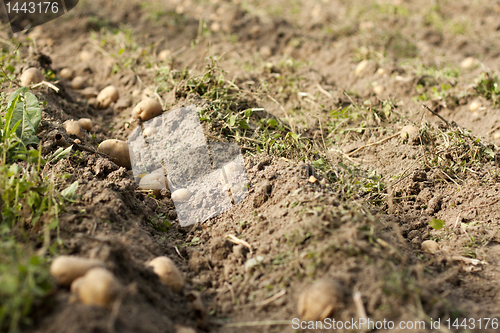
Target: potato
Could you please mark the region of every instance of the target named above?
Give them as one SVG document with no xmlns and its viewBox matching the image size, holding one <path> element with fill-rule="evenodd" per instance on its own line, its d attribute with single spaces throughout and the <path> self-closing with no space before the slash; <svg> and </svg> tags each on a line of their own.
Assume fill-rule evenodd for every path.
<svg viewBox="0 0 500 333">
<path fill-rule="evenodd" d="M 37 68 L 27 68 L 22 74 L 20 78 L 20 80 L 21 86 L 26 87 L 30 86 L 32 84 L 36 84 L 42 82 L 44 79 L 43 73 Z"/>
<path fill-rule="evenodd" d="M 299 296 L 298 305 L 298 314 L 302 320 L 323 320 L 329 317 L 333 312 L 338 310 L 343 307 L 343 299 L 344 297 L 342 287 L 337 281 L 325 278 L 316 282 L 307 289 Z"/>
<path fill-rule="evenodd" d="M 421 247 L 422 251 L 426 252 L 430 254 L 435 254 L 439 249 L 439 247 L 438 243 L 432 240 L 427 240 L 423 242 L 422 241 Z"/>
<path fill-rule="evenodd" d="M 81 140 L 77 139 L 75 139 L 74 142 L 76 144 L 81 144 Z"/>
<path fill-rule="evenodd" d="M 373 89 L 374 93 L 378 95 L 382 94 L 385 90 L 383 86 L 379 85 L 377 85 L 373 87 Z"/>
<path fill-rule="evenodd" d="M 75 76 L 71 82 L 71 86 L 72 88 L 77 90 L 82 89 L 84 88 L 86 84 L 86 80 L 84 77 L 80 76 Z"/>
<path fill-rule="evenodd" d="M 401 131 L 401 138 L 405 139 L 409 137 L 411 134 L 416 133 L 418 132 L 418 128 L 412 125 L 407 125 L 403 127 Z"/>
<path fill-rule="evenodd" d="M 110 306 L 118 294 L 121 288 L 121 284 L 116 279 L 113 274 L 104 268 L 93 268 L 84 275 L 81 281 L 78 281 L 74 289 L 78 296 L 79 301 L 85 305 L 106 306 Z"/>
<path fill-rule="evenodd" d="M 176 325 L 175 328 L 175 333 L 195 333 L 198 332 L 194 329 L 190 327 L 180 325 Z"/>
<path fill-rule="evenodd" d="M 153 171 L 153 173 L 146 175 L 142 177 L 139 184 L 139 188 L 143 189 L 144 190 L 153 190 L 153 194 L 158 197 L 161 189 L 166 188 L 165 176 L 161 173 L 154 173 Z"/>
<path fill-rule="evenodd" d="M 495 131 L 497 132 L 493 133 L 493 137 L 495 140 L 500 139 L 500 131 Z"/>
<path fill-rule="evenodd" d="M 89 118 L 80 118 L 78 121 L 78 122 L 82 128 L 88 131 L 91 131 L 93 127 L 93 123 L 91 119 Z"/>
<path fill-rule="evenodd" d="M 182 276 L 180 272 L 173 261 L 169 258 L 165 256 L 161 256 L 154 259 L 150 261 L 147 265 L 153 268 L 154 272 L 158 275 L 163 284 L 164 284 L 176 292 L 181 291 L 184 285 L 184 281 Z"/>
<path fill-rule="evenodd" d="M 460 66 L 465 69 L 468 69 L 473 67 L 475 63 L 475 62 L 474 58 L 470 57 L 466 57 L 461 63 Z"/>
<path fill-rule="evenodd" d="M 171 197 L 174 202 L 185 202 L 189 200 L 192 195 L 192 194 L 189 190 L 185 189 L 178 189 L 171 194 Z"/>
<path fill-rule="evenodd" d="M 79 57 L 80 59 L 80 61 L 84 62 L 91 59 L 92 58 L 92 54 L 88 51 L 85 51 L 85 50 L 81 52 Z"/>
<path fill-rule="evenodd" d="M 119 94 L 117 88 L 111 85 L 106 87 L 98 94 L 97 99 L 98 106 L 101 110 L 106 108 L 112 103 L 118 100 L 119 96 Z"/>
<path fill-rule="evenodd" d="M 241 165 L 238 164 L 234 162 L 231 162 L 222 167 L 220 177 L 223 184 L 227 184 L 225 183 L 232 181 L 230 180 L 235 180 L 243 174 L 244 170 Z"/>
<path fill-rule="evenodd" d="M 80 121 L 71 120 L 69 120 L 65 122 L 64 121 L 63 125 L 68 135 L 75 135 L 80 138 L 83 138 L 85 135 L 84 131 L 82 127 L 79 122 Z"/>
<path fill-rule="evenodd" d="M 99 145 L 97 150 L 99 153 L 103 153 L 109 156 L 117 165 L 125 167 L 131 170 L 131 162 L 129 152 L 129 148 L 127 142 L 120 140 L 113 139 L 109 139 L 104 141 Z"/>
<path fill-rule="evenodd" d="M 381 76 L 385 74 L 385 70 L 383 68 L 379 68 L 376 73 L 376 74 L 381 75 Z"/>
<path fill-rule="evenodd" d="M 143 132 L 144 135 L 146 136 L 150 136 L 154 134 L 155 132 L 156 134 L 156 128 L 154 127 L 146 127 Z"/>
<path fill-rule="evenodd" d="M 161 114 L 162 112 L 162 107 L 160 103 L 155 99 L 151 98 L 143 99 L 140 103 L 139 102 L 133 110 L 132 115 L 133 118 L 140 119 L 143 121 L 147 121 Z"/>
<path fill-rule="evenodd" d="M 91 106 L 96 107 L 97 103 L 97 99 L 95 98 L 90 98 L 87 102 L 87 104 Z"/>
<path fill-rule="evenodd" d="M 144 100 L 148 98 L 152 98 L 150 97 L 154 96 L 154 91 L 152 89 L 148 88 L 147 88 L 143 90 L 141 95 L 141 99 Z"/>
<path fill-rule="evenodd" d="M 159 60 L 164 61 L 168 59 L 172 54 L 172 51 L 167 49 L 163 50 L 158 54 L 158 56 Z"/>
<path fill-rule="evenodd" d="M 74 71 L 68 68 L 62 68 L 59 73 L 59 77 L 69 80 L 73 78 L 74 74 Z"/>
<path fill-rule="evenodd" d="M 98 92 L 96 88 L 92 87 L 88 87 L 84 89 L 80 92 L 81 96 L 87 99 L 91 98 L 95 98 L 98 94 Z"/>
<path fill-rule="evenodd" d="M 357 76 L 361 74 L 366 68 L 368 65 L 368 61 L 366 60 L 362 60 L 356 67 L 355 72 L 355 76 Z"/>
<path fill-rule="evenodd" d="M 97 267 L 105 267 L 105 263 L 103 261 L 94 259 L 83 258 L 72 256 L 63 256 L 58 257 L 52 261 L 50 268 L 50 273 L 54 278 L 59 285 L 68 286 L 76 279 L 84 275 L 91 269 Z"/>
<path fill-rule="evenodd" d="M 481 106 L 482 108 L 482 103 L 479 101 L 476 100 L 474 101 L 470 104 L 469 109 L 472 112 L 477 111 Z"/>
</svg>

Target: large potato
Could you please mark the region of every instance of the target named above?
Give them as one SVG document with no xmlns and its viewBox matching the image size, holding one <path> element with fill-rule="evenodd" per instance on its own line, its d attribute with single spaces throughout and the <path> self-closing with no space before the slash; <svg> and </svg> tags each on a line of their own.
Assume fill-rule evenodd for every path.
<svg viewBox="0 0 500 333">
<path fill-rule="evenodd" d="M 68 286 L 76 279 L 84 275 L 91 269 L 97 267 L 105 267 L 105 263 L 100 260 L 76 257 L 72 256 L 63 256 L 58 257 L 54 259 L 50 267 L 50 273 L 54 278 L 59 285 Z"/>
<path fill-rule="evenodd" d="M 31 85 L 32 84 L 36 84 L 42 82 L 44 79 L 43 73 L 38 69 L 36 68 L 27 68 L 22 74 L 20 80 L 21 86 L 27 87 Z"/>
<path fill-rule="evenodd" d="M 117 165 L 125 167 L 131 170 L 131 162 L 129 152 L 129 148 L 127 142 L 120 140 L 113 139 L 109 139 L 102 142 L 98 147 L 97 151 L 104 154 L 108 155 Z"/>
<path fill-rule="evenodd" d="M 121 286 L 112 273 L 103 268 L 93 268 L 86 273 L 81 279 L 77 280 L 74 287 L 72 286 L 73 290 L 77 295 L 82 304 L 100 306 L 110 306 L 118 294 L 121 288 Z"/>
<path fill-rule="evenodd" d="M 98 106 L 100 109 L 104 109 L 108 107 L 112 103 L 118 100 L 119 96 L 119 93 L 116 87 L 110 85 L 101 90 L 101 91 L 97 96 L 97 100 Z"/>
<path fill-rule="evenodd" d="M 151 98 L 147 98 L 138 103 L 137 105 L 133 110 L 132 114 L 133 118 L 140 119 L 143 121 L 149 120 L 161 114 L 162 112 L 162 107 L 160 103 L 155 99 Z"/>
<path fill-rule="evenodd" d="M 153 259 L 147 264 L 152 267 L 154 271 L 159 277 L 163 284 L 171 288 L 173 291 L 178 292 L 182 289 L 184 285 L 184 281 L 182 276 L 180 272 L 173 261 L 170 258 L 163 256 Z"/>
</svg>

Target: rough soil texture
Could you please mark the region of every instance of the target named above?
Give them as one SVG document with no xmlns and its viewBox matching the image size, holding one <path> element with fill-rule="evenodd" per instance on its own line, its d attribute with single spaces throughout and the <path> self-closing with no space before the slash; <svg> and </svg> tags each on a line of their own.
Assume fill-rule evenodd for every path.
<svg viewBox="0 0 500 333">
<path fill-rule="evenodd" d="M 206 110 L 224 96 L 201 97 L 186 88 L 191 84 L 183 73 L 204 75 L 211 56 L 225 72 L 225 80 L 233 82 L 232 93 L 241 92 L 237 112 L 258 107 L 252 119 L 277 119 L 313 144 L 316 156 L 333 165 L 329 175 L 291 150 L 256 152 L 249 140 L 230 137 L 220 123 L 201 121 L 208 141 L 238 144 L 242 150 L 249 187 L 247 197 L 230 210 L 190 227 L 181 227 L 168 189 L 155 198 L 140 190 L 133 172 L 86 150 L 46 167 L 48 174 L 72 176 L 58 181 L 63 185 L 79 180 L 79 200 L 65 209 L 60 222 L 61 253 L 103 259 L 126 288 L 110 310 L 68 302 L 70 291 L 60 287 L 35 306 L 32 326 L 23 328 L 25 332 L 176 332 L 179 324 L 203 332 L 294 332 L 290 321 L 297 316 L 298 295 L 320 278 L 334 278 L 342 287 L 344 297 L 332 317 L 343 320 L 358 319 L 364 310 L 371 320 L 435 320 L 498 317 L 500 313 L 500 234 L 500 183 L 496 143 L 500 145 L 500 113 L 494 97 L 478 94 L 477 82 L 485 72 L 493 78 L 500 70 L 500 1 L 418 1 L 414 0 L 346 1 L 150 1 L 93 1 L 81 2 L 71 13 L 17 38 L 23 42 L 24 64 L 15 70 L 17 74 L 29 66 L 50 68 L 56 73 L 67 66 L 86 79 L 86 85 L 98 91 L 111 83 L 119 89 L 120 99 L 106 110 L 97 109 L 65 80 L 58 81 L 59 94 L 45 86 L 35 91 L 40 100 L 47 101 L 38 135 L 45 155 L 57 149 L 53 131 L 63 132 L 62 123 L 68 119 L 91 118 L 95 126 L 81 142 L 90 148 L 109 138 L 125 140 L 141 124 L 130 115 L 147 87 L 150 95 L 162 99 L 164 111 L 190 105 Z M 187 281 L 183 291 L 177 294 L 164 286 L 145 262 L 163 254 L 173 259 Z M 349 182 L 372 172 L 380 175 L 384 188 L 379 192 Z M 435 255 L 422 251 L 421 242 L 432 239 L 440 245 Z M 403 138 L 398 132 L 407 124 L 414 124 L 421 131 Z M 435 218 L 445 222 L 445 227 L 436 231 L 430 224 Z M 450 124 L 421 107 L 425 103 Z M 460 66 L 466 57 L 474 58 L 473 66 Z M 472 101 L 481 101 L 479 109 L 470 111 Z M 169 50 L 167 59 L 158 58 L 162 50 Z M 496 331 L 490 327 L 468 331 Z M 357 66 L 362 60 L 367 64 L 361 71 Z M 91 54 L 87 59 L 81 57 L 83 50 Z M 165 218 L 172 226 L 163 228 Z M 14 91 L 4 83 L 4 91 Z M 451 331 L 466 331 L 462 326 Z"/>
</svg>

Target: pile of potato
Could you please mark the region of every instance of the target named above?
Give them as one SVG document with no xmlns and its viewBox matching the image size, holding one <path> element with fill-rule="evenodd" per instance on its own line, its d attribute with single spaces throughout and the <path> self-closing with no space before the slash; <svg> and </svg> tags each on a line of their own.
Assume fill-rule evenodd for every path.
<svg viewBox="0 0 500 333">
<path fill-rule="evenodd" d="M 120 293 L 123 287 L 111 271 L 106 268 L 106 264 L 100 260 L 84 258 L 72 256 L 60 256 L 53 260 L 50 269 L 50 274 L 60 286 L 69 287 L 74 298 L 84 304 L 105 307 L 109 307 Z M 176 292 L 180 292 L 184 286 L 184 279 L 175 264 L 170 258 L 162 256 L 149 261 L 146 265 L 152 268 L 155 273 L 159 276 L 161 282 L 166 286 Z"/>
</svg>

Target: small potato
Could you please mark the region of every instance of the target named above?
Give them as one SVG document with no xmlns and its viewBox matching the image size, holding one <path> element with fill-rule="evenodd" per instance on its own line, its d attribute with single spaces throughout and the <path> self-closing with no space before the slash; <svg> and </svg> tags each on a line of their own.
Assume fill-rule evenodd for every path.
<svg viewBox="0 0 500 333">
<path fill-rule="evenodd" d="M 82 96 L 83 97 L 87 99 L 91 98 L 95 98 L 98 94 L 98 92 L 96 88 L 92 87 L 88 87 L 79 92 Z"/>
<path fill-rule="evenodd" d="M 421 247 L 422 251 L 426 252 L 430 254 L 435 254 L 439 249 L 439 247 L 438 243 L 432 240 L 427 240 L 423 242 L 422 241 Z"/>
<path fill-rule="evenodd" d="M 105 263 L 103 261 L 94 259 L 83 258 L 72 256 L 59 256 L 52 261 L 50 268 L 50 274 L 56 281 L 59 285 L 68 286 L 76 279 L 84 275 L 91 269 L 97 267 L 105 267 Z"/>
<path fill-rule="evenodd" d="M 495 140 L 500 139 L 500 131 L 495 131 L 497 132 L 493 133 L 493 137 Z"/>
<path fill-rule="evenodd" d="M 171 197 L 174 202 L 185 202 L 189 200 L 192 195 L 192 194 L 189 190 L 185 189 L 178 189 L 171 194 Z"/>
<path fill-rule="evenodd" d="M 154 259 L 150 261 L 147 265 L 153 268 L 154 272 L 158 275 L 163 284 L 164 284 L 176 292 L 181 291 L 184 285 L 184 281 L 182 276 L 180 272 L 173 261 L 169 258 L 165 256 L 161 256 Z"/>
<path fill-rule="evenodd" d="M 472 112 L 477 111 L 481 106 L 482 108 L 482 103 L 479 101 L 476 100 L 474 101 L 470 104 L 469 109 Z"/>
<path fill-rule="evenodd" d="M 343 301 L 344 297 L 342 287 L 337 281 L 325 278 L 317 281 L 307 289 L 299 296 L 298 305 L 298 314 L 302 320 L 320 320 L 322 321 L 330 316 L 333 312 L 338 310 L 344 306 Z"/>
<path fill-rule="evenodd" d="M 155 132 L 156 134 L 156 129 L 153 127 L 146 127 L 143 132 L 144 135 L 146 136 L 150 136 L 154 134 Z"/>
<path fill-rule="evenodd" d="M 103 306 L 101 307 L 110 306 L 115 299 L 121 289 L 121 285 L 116 279 L 113 274 L 104 268 L 93 268 L 85 274 L 81 281 L 78 281 L 74 289 L 76 292 L 81 303 L 88 305 Z"/>
<path fill-rule="evenodd" d="M 175 328 L 175 333 L 195 333 L 198 332 L 194 329 L 190 327 L 178 325 L 176 325 Z"/>
<path fill-rule="evenodd" d="M 90 98 L 89 100 L 88 98 L 87 104 L 91 106 L 96 107 L 97 103 L 97 99 L 95 98 Z"/>
<path fill-rule="evenodd" d="M 79 57 L 80 59 L 80 61 L 84 62 L 91 59 L 92 58 L 92 54 L 88 51 L 85 51 L 85 50 L 81 52 Z"/>
<path fill-rule="evenodd" d="M 385 70 L 383 68 L 379 68 L 376 73 L 377 75 L 381 75 L 381 76 L 385 74 Z"/>
<path fill-rule="evenodd" d="M 125 167 L 131 170 L 131 162 L 129 152 L 129 148 L 127 142 L 120 140 L 113 139 L 109 139 L 104 141 L 98 146 L 97 151 L 104 154 L 108 155 L 117 165 Z"/>
<path fill-rule="evenodd" d="M 117 88 L 111 85 L 106 87 L 98 94 L 97 99 L 98 106 L 101 110 L 106 108 L 112 103 L 118 100 L 119 96 L 119 94 Z"/>
<path fill-rule="evenodd" d="M 357 76 L 361 74 L 366 68 L 368 65 L 368 61 L 366 60 L 362 60 L 356 67 L 355 72 L 355 76 Z"/>
<path fill-rule="evenodd" d="M 234 162 L 231 162 L 222 167 L 220 177 L 223 184 L 227 184 L 227 182 L 230 182 L 235 180 L 243 175 L 244 170 L 242 166 Z"/>
<path fill-rule="evenodd" d="M 64 121 L 63 125 L 68 135 L 75 135 L 80 138 L 82 138 L 86 135 L 85 134 L 82 127 L 79 122 L 80 121 L 71 120 L 69 120 L 65 122 Z"/>
<path fill-rule="evenodd" d="M 473 67 L 475 63 L 475 59 L 471 57 L 467 57 L 461 62 L 460 66 L 465 69 L 468 69 Z"/>
<path fill-rule="evenodd" d="M 379 85 L 377 85 L 373 87 L 373 89 L 374 93 L 378 95 L 382 94 L 385 90 L 383 86 Z"/>
<path fill-rule="evenodd" d="M 158 54 L 158 56 L 159 60 L 164 61 L 168 59 L 172 54 L 172 51 L 167 49 L 163 50 Z"/>
<path fill-rule="evenodd" d="M 418 132 L 418 128 L 412 125 L 407 125 L 403 127 L 401 131 L 401 138 L 405 139 L 407 138 L 414 133 L 416 133 Z"/>
<path fill-rule="evenodd" d="M 37 84 L 43 81 L 44 79 L 43 73 L 37 68 L 27 68 L 22 74 L 20 78 L 20 80 L 21 86 L 26 87 L 30 86 L 32 84 Z"/>
<path fill-rule="evenodd" d="M 84 88 L 86 84 L 86 80 L 84 77 L 80 76 L 75 76 L 71 82 L 71 87 L 76 90 L 79 90 Z"/>
<path fill-rule="evenodd" d="M 143 100 L 139 103 L 137 105 L 133 110 L 132 115 L 133 118 L 140 119 L 143 121 L 149 120 L 161 114 L 162 112 L 162 107 L 160 103 L 155 99 L 151 98 L 148 98 Z"/>
<path fill-rule="evenodd" d="M 158 197 L 160 193 L 160 190 L 166 188 L 165 176 L 161 173 L 151 173 L 142 177 L 138 187 L 144 190 L 153 190 L 153 194 Z"/>
<path fill-rule="evenodd" d="M 91 131 L 93 127 L 93 123 L 91 119 L 89 118 L 80 118 L 78 121 L 78 122 L 82 128 L 88 131 Z"/>
<path fill-rule="evenodd" d="M 81 140 L 77 139 L 75 139 L 74 142 L 76 144 L 81 144 Z"/>
<path fill-rule="evenodd" d="M 152 98 L 150 97 L 154 96 L 154 91 L 152 89 L 148 88 L 147 88 L 143 90 L 141 95 L 141 99 L 144 100 L 148 98 Z"/>
<path fill-rule="evenodd" d="M 65 79 L 69 80 L 72 79 L 74 75 L 74 71 L 68 68 L 63 68 L 59 73 L 59 77 L 63 78 L 61 79 Z"/>
</svg>

